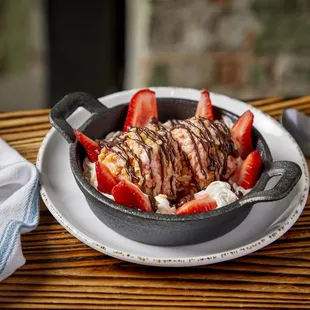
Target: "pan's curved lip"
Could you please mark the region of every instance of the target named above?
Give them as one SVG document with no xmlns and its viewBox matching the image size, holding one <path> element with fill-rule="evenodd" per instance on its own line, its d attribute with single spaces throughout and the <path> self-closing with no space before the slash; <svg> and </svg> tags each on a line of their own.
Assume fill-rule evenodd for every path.
<svg viewBox="0 0 310 310">
<path fill-rule="evenodd" d="M 77 164 L 76 153 L 77 142 L 75 142 L 70 145 L 70 164 L 72 172 L 74 175 L 76 180 L 80 185 L 81 190 L 85 195 L 85 192 L 100 203 L 110 207 L 119 212 L 139 218 L 163 222 L 178 222 L 197 221 L 215 217 L 231 212 L 238 208 L 246 206 L 240 206 L 239 202 L 247 198 L 247 195 L 236 201 L 230 204 L 214 210 L 193 214 L 182 215 L 149 213 L 121 205 L 108 198 L 97 190 L 86 180 Z M 272 161 L 272 157 L 268 145 L 263 137 L 258 130 L 254 127 L 255 134 L 258 135 L 263 143 L 263 147 L 267 158 L 266 164 L 270 164 Z M 94 114 L 82 125 L 80 129 L 84 130 L 91 124 L 94 119 L 101 115 Z M 251 192 L 252 193 L 262 189 L 260 187 L 261 177 Z M 227 112 L 233 116 L 238 117 L 234 112 L 225 109 L 219 108 L 221 110 Z M 186 99 L 179 96 L 169 98 L 173 99 L 179 99 L 193 101 L 192 99 Z M 119 105 L 126 103 L 124 102 L 119 102 Z M 159 98 L 168 98 L 166 97 L 160 96 Z M 107 114 L 107 111 L 103 112 Z"/>
</svg>

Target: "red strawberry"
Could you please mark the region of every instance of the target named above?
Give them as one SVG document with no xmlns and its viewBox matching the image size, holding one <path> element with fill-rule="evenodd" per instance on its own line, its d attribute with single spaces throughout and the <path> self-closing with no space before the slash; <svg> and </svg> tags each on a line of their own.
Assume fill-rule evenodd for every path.
<svg viewBox="0 0 310 310">
<path fill-rule="evenodd" d="M 258 150 L 254 150 L 254 151 L 250 153 L 242 164 L 241 166 L 233 176 L 231 179 L 234 182 L 238 185 L 243 187 L 244 189 L 248 189 L 253 188 L 259 178 L 262 166 L 262 158 Z"/>
<path fill-rule="evenodd" d="M 184 204 L 176 210 L 176 214 L 181 215 L 194 213 L 198 213 L 208 211 L 215 209 L 216 209 L 217 205 L 216 201 L 208 195 L 207 194 L 203 196 L 190 201 Z"/>
<path fill-rule="evenodd" d="M 113 187 L 118 183 L 115 177 L 113 176 L 108 167 L 107 167 L 102 163 L 98 160 L 95 165 L 97 178 L 98 185 L 97 188 L 100 192 L 105 192 L 103 193 L 111 194 Z"/>
<path fill-rule="evenodd" d="M 251 132 L 253 124 L 254 117 L 253 113 L 249 110 L 242 115 L 241 115 L 232 128 L 231 132 L 232 134 L 233 139 L 237 141 L 239 144 L 238 150 L 240 155 L 242 159 L 245 159 L 248 155 L 253 149 L 252 143 Z"/>
<path fill-rule="evenodd" d="M 145 127 L 149 122 L 152 117 L 158 118 L 158 114 L 155 93 L 148 89 L 144 89 L 137 92 L 132 98 L 129 105 L 126 119 L 123 131 L 128 131 L 129 127 L 137 126 L 141 127 Z"/>
<path fill-rule="evenodd" d="M 139 187 L 132 183 L 124 179 L 124 180 L 120 181 L 112 190 L 112 194 L 116 202 L 120 204 L 148 212 L 153 212 L 150 201 L 147 195 L 142 192 L 139 188 Z"/>
<path fill-rule="evenodd" d="M 209 93 L 206 89 L 202 89 L 201 94 L 201 96 L 197 107 L 195 116 L 197 117 L 201 116 L 202 117 L 208 118 L 209 120 L 214 121 L 214 118 L 212 105 Z"/>
<path fill-rule="evenodd" d="M 94 141 L 79 131 L 75 129 L 74 128 L 74 133 L 79 142 L 83 145 L 87 153 L 87 155 L 90 161 L 92 162 L 96 162 L 98 158 L 98 156 L 100 152 L 100 148 L 99 144 Z"/>
</svg>

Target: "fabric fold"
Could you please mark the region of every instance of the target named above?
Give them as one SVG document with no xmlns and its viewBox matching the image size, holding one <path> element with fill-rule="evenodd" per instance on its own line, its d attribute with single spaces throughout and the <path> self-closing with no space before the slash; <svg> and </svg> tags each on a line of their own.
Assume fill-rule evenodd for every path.
<svg viewBox="0 0 310 310">
<path fill-rule="evenodd" d="M 22 156 L 0 138 L 0 282 L 11 274 L 25 263 L 25 259 L 22 252 L 21 243 L 21 234 L 28 232 L 36 228 L 38 224 L 39 216 L 38 173 L 34 165 L 25 160 Z"/>
</svg>

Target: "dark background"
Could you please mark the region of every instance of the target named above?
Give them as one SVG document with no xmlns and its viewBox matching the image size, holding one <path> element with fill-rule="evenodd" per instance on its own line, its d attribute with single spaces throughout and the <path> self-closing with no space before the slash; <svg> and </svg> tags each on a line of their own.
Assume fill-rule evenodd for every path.
<svg viewBox="0 0 310 310">
<path fill-rule="evenodd" d="M 45 11 L 47 23 L 47 40 L 48 44 L 47 63 L 47 91 L 48 105 L 52 106 L 67 93 L 79 90 L 88 92 L 98 97 L 113 92 L 121 90 L 123 86 L 125 57 L 125 0 L 51 0 L 47 0 L 45 4 Z"/>
</svg>

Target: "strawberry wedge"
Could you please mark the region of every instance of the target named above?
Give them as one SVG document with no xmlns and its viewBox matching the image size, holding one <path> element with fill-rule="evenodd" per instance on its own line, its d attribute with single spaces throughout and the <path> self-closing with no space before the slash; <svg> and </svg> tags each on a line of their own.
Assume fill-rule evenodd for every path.
<svg viewBox="0 0 310 310">
<path fill-rule="evenodd" d="M 253 149 L 251 134 L 252 127 L 253 125 L 254 117 L 253 113 L 249 110 L 242 115 L 240 117 L 233 126 L 231 131 L 233 139 L 239 143 L 238 148 L 239 154 L 242 159 L 245 159 L 250 153 Z"/>
<path fill-rule="evenodd" d="M 254 150 L 254 151 L 250 153 L 237 171 L 233 176 L 231 179 L 234 182 L 238 185 L 243 187 L 244 189 L 248 189 L 253 188 L 259 178 L 262 166 L 262 158 L 258 150 Z"/>
<path fill-rule="evenodd" d="M 104 164 L 99 161 L 97 161 L 95 167 L 97 178 L 98 186 L 97 184 L 97 189 L 101 192 L 109 194 L 111 194 L 112 190 L 117 183 L 118 183 L 116 179 L 111 173 L 109 169 Z"/>
<path fill-rule="evenodd" d="M 207 118 L 212 121 L 214 121 L 214 118 L 212 105 L 209 93 L 206 89 L 202 89 L 201 94 L 201 96 L 197 107 L 195 116 L 197 117 L 201 116 L 202 117 Z"/>
<path fill-rule="evenodd" d="M 96 162 L 98 158 L 98 156 L 100 152 L 100 148 L 99 144 L 94 141 L 79 131 L 75 129 L 74 128 L 74 133 L 79 142 L 82 144 L 86 151 L 88 157 L 91 162 Z"/>
<path fill-rule="evenodd" d="M 181 215 L 197 213 L 208 211 L 215 209 L 216 209 L 217 205 L 216 201 L 208 195 L 203 196 L 195 199 L 186 203 L 180 207 L 176 210 L 176 214 Z"/>
<path fill-rule="evenodd" d="M 139 188 L 139 187 L 132 183 L 124 179 L 124 180 L 120 181 L 112 190 L 112 194 L 114 198 L 115 201 L 120 204 L 148 212 L 153 212 L 150 201 L 147 195 L 142 192 Z"/>
<path fill-rule="evenodd" d="M 132 98 L 129 105 L 127 115 L 124 126 L 123 131 L 126 132 L 128 131 L 130 127 L 138 126 L 139 127 L 145 127 L 149 123 L 150 119 L 154 117 L 158 120 L 158 115 L 156 98 L 154 92 L 148 89 L 144 89 L 137 92 Z"/>
</svg>

